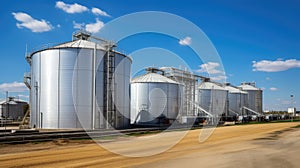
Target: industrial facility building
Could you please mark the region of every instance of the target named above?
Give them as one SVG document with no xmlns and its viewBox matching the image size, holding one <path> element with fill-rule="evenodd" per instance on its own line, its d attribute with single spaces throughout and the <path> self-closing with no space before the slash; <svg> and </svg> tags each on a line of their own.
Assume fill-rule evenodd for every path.
<svg viewBox="0 0 300 168">
<path fill-rule="evenodd" d="M 58 129 L 107 129 L 112 128 L 123 129 L 135 125 L 153 125 L 170 124 L 174 122 L 181 123 L 189 118 L 194 122 L 199 117 L 206 118 L 210 121 L 217 121 L 223 116 L 262 115 L 262 89 L 256 88 L 255 83 L 243 83 L 238 87 L 228 84 L 221 84 L 202 76 L 196 75 L 187 70 L 178 69 L 173 67 L 147 68 L 146 73 L 131 80 L 131 68 L 132 60 L 127 56 L 115 50 L 116 44 L 92 36 L 86 32 L 81 31 L 73 34 L 72 41 L 38 50 L 27 55 L 26 59 L 30 66 L 31 71 L 24 76 L 24 82 L 30 90 L 30 127 L 35 128 Z"/>
<path fill-rule="evenodd" d="M 255 115 L 259 116 L 263 115 L 261 111 L 262 107 L 262 89 L 256 88 L 254 83 L 242 83 L 242 86 L 238 87 L 232 85 L 228 83 L 223 84 L 213 81 L 205 77 L 193 74 L 187 70 L 183 70 L 172 67 L 164 67 L 160 68 L 147 68 L 148 73 L 139 77 L 133 79 L 131 83 L 131 116 L 132 114 L 131 123 L 136 124 L 140 116 L 138 114 L 142 112 L 150 116 L 159 116 L 157 113 L 161 107 L 166 103 L 157 98 L 157 109 L 150 111 L 149 107 L 153 98 L 149 98 L 149 86 L 145 87 L 151 83 L 158 81 L 162 83 L 174 83 L 175 82 L 182 85 L 182 105 L 177 117 L 179 123 L 185 123 L 194 122 L 198 117 L 210 121 L 217 121 L 222 117 L 230 118 L 244 117 Z M 161 89 L 166 93 L 168 89 Z M 149 73 L 149 71 L 155 71 L 156 73 Z M 159 85 L 151 88 L 152 89 L 156 87 L 161 88 Z M 143 87 L 138 85 L 146 85 Z M 158 71 L 161 74 L 156 74 Z"/>
<path fill-rule="evenodd" d="M 36 51 L 28 55 L 26 59 L 30 65 L 31 73 L 25 77 L 25 83 L 30 89 L 30 109 L 31 113 L 30 118 L 31 128 L 63 129 L 72 128 L 94 129 L 109 128 L 128 128 L 130 120 L 130 101 L 129 97 L 130 77 L 131 59 L 123 54 L 114 50 L 115 44 L 92 36 L 88 33 L 82 31 L 77 33 L 73 34 L 73 41 Z"/>
<path fill-rule="evenodd" d="M 25 114 L 28 107 L 28 103 L 22 100 L 18 99 L 14 97 L 8 97 L 7 99 L 0 101 L 0 117 L 3 119 L 7 119 L 15 121 L 23 119 L 24 115 Z"/>
</svg>

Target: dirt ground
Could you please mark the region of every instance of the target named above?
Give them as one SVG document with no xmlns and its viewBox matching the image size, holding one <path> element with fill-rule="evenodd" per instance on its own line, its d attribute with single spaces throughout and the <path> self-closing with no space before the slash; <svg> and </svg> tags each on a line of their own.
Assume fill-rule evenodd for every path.
<svg viewBox="0 0 300 168">
<path fill-rule="evenodd" d="M 106 150 L 92 141 L 87 140 L 81 141 L 65 141 L 63 140 L 54 142 L 22 144 L 14 145 L 0 145 L 0 167 L 77 167 L 146 167 L 164 167 L 219 167 L 271 167 L 269 168 L 284 167 L 290 168 L 295 167 L 300 167 L 300 133 L 299 123 L 277 123 L 275 124 L 261 124 L 238 126 L 230 126 L 217 128 L 209 139 L 203 143 L 199 143 L 198 137 L 201 130 L 192 130 L 178 143 L 173 147 L 166 151 L 156 155 L 144 157 L 128 157 L 112 153 Z M 122 152 L 131 153 L 146 152 L 152 149 L 159 149 L 166 145 L 164 140 L 150 143 L 134 145 L 130 146 L 130 142 L 139 139 L 148 138 L 154 135 L 147 135 L 142 137 L 123 137 L 106 140 L 105 144 L 110 147 L 129 146 Z M 176 137 L 176 132 L 169 132 L 170 139 L 175 135 Z"/>
</svg>

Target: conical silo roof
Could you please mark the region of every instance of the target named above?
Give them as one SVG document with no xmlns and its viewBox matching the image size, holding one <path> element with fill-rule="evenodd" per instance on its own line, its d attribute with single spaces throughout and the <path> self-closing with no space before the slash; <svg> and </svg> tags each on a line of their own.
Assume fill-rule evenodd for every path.
<svg viewBox="0 0 300 168">
<path fill-rule="evenodd" d="M 226 90 L 228 90 L 229 93 L 236 93 L 245 94 L 249 94 L 247 92 L 243 91 L 238 88 L 231 85 L 228 85 L 224 86 Z"/>
<path fill-rule="evenodd" d="M 239 86 L 238 87 L 243 89 L 241 90 L 250 90 L 248 91 L 253 90 L 262 90 L 260 89 L 256 87 L 255 88 L 255 83 L 243 83 Z"/>
<path fill-rule="evenodd" d="M 132 79 L 131 82 L 132 83 L 168 83 L 179 84 L 179 83 L 162 75 L 155 73 L 147 73 L 147 74 L 140 76 L 137 77 Z"/>
<path fill-rule="evenodd" d="M 94 49 L 96 47 L 98 49 L 106 50 L 104 49 L 106 48 L 102 45 L 91 41 L 78 39 L 79 40 L 76 40 L 60 44 L 53 47 L 54 48 L 87 48 Z"/>
<path fill-rule="evenodd" d="M 226 89 L 219 84 L 214 82 L 208 81 L 204 82 L 203 82 L 199 84 L 198 89 L 204 89 L 219 90 L 225 90 L 226 92 Z"/>
</svg>

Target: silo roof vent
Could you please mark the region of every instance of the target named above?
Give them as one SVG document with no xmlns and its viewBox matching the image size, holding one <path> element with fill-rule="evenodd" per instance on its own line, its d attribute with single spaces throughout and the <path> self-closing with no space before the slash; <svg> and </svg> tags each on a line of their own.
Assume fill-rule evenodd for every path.
<svg viewBox="0 0 300 168">
<path fill-rule="evenodd" d="M 78 39 L 83 40 L 89 40 L 90 36 L 91 38 L 91 33 L 88 32 L 84 30 L 81 30 L 73 33 L 73 41 L 76 40 L 80 40 Z"/>
</svg>

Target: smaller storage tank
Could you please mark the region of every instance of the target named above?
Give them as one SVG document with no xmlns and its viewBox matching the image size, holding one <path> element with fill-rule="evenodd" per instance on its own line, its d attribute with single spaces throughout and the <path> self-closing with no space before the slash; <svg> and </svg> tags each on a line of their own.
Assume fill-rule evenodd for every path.
<svg viewBox="0 0 300 168">
<path fill-rule="evenodd" d="M 132 79 L 131 84 L 131 124 L 163 124 L 161 123 L 167 124 L 175 120 L 180 113 L 182 102 L 182 97 L 183 85 L 180 84 L 160 74 L 149 72 L 146 74 Z"/>
<path fill-rule="evenodd" d="M 254 83 L 244 82 L 246 83 L 240 83 L 242 84 L 238 87 L 240 88 L 244 91 L 248 92 L 248 108 L 258 113 L 262 113 L 262 90 L 256 87 L 256 84 Z"/>
<path fill-rule="evenodd" d="M 243 113 L 243 107 L 246 106 L 247 108 L 248 104 L 248 92 L 244 91 L 243 92 L 240 88 L 233 86 L 228 83 L 225 84 L 225 89 L 228 90 L 228 108 L 229 114 L 242 115 Z"/>
<path fill-rule="evenodd" d="M 23 119 L 25 113 L 28 107 L 29 107 L 27 102 L 24 101 L 16 98 L 14 97 L 9 97 L 5 100 L 1 100 L 0 103 L 0 118 L 9 119 L 15 121 Z"/>
<path fill-rule="evenodd" d="M 214 82 L 213 82 L 208 79 L 205 79 L 198 87 L 198 98 L 197 103 L 202 110 L 199 110 L 206 113 L 208 113 L 207 112 L 214 116 L 218 116 L 222 114 L 227 114 L 227 104 L 228 92 L 221 84 Z"/>
</svg>

